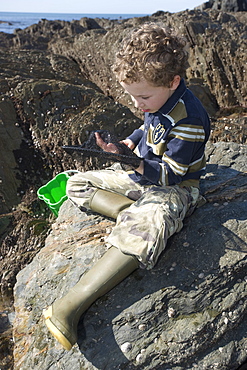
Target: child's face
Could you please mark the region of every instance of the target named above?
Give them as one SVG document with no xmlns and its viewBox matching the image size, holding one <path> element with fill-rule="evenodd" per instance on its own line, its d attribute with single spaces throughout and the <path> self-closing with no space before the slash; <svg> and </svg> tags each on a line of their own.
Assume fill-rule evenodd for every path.
<svg viewBox="0 0 247 370">
<path fill-rule="evenodd" d="M 153 113 L 158 111 L 166 102 L 171 96 L 174 92 L 178 86 L 180 81 L 180 77 L 176 75 L 170 87 L 158 86 L 154 86 L 149 83 L 145 80 L 128 84 L 121 82 L 121 84 L 124 89 L 131 97 L 134 103 L 136 108 L 138 108 L 144 112 L 148 112 Z"/>
</svg>

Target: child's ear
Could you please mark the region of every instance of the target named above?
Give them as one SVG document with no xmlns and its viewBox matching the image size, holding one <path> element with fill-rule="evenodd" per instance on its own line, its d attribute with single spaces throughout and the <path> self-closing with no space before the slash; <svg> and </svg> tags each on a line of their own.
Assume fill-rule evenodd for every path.
<svg viewBox="0 0 247 370">
<path fill-rule="evenodd" d="M 172 90 L 176 90 L 180 83 L 181 79 L 182 78 L 178 75 L 175 75 L 175 76 L 172 82 L 171 81 L 170 89 Z"/>
</svg>

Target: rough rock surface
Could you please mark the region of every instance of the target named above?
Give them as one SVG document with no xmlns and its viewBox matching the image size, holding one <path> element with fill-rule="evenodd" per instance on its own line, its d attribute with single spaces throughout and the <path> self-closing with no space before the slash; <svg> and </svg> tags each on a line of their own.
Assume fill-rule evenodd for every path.
<svg viewBox="0 0 247 370">
<path fill-rule="evenodd" d="M 126 108 L 116 103 L 111 99 L 105 96 L 97 86 L 83 77 L 77 64 L 69 59 L 43 52 L 30 51 L 28 52 L 11 52 L 7 56 L 2 54 L 2 59 L 7 64 L 3 74 L 8 77 L 0 82 L 7 92 L 0 100 L 1 143 L 0 150 L 2 165 L 0 171 L 2 181 L 0 185 L 1 196 L 3 201 L 0 205 L 0 213 L 9 211 L 12 207 L 20 202 L 21 196 L 30 185 L 41 183 L 40 179 L 48 178 L 63 169 L 65 153 L 61 150 L 61 145 L 82 143 L 85 139 L 87 132 L 93 129 L 98 129 L 103 127 L 114 128 L 116 134 L 124 136 L 130 133 L 133 127 L 137 127 L 141 121 Z M 69 125 L 70 130 L 66 130 Z"/>
<path fill-rule="evenodd" d="M 246 73 L 243 67 L 246 63 L 246 12 L 224 12 L 214 9 L 204 11 L 196 10 L 188 10 L 173 14 L 166 12 L 160 11 L 149 17 L 134 18 L 117 21 L 83 18 L 79 21 L 70 22 L 41 20 L 38 24 L 29 27 L 23 30 L 18 29 L 14 35 L 6 36 L 0 33 L 0 43 L 2 50 L 32 50 L 51 51 L 56 54 L 61 54 L 76 62 L 84 76 L 101 88 L 104 93 L 110 95 L 120 102 L 132 104 L 117 84 L 109 66 L 113 64 L 114 56 L 123 37 L 130 29 L 147 21 L 158 22 L 175 28 L 188 39 L 190 52 L 190 68 L 187 74 L 187 79 L 196 78 L 191 84 L 200 94 L 210 113 L 214 114 L 219 107 L 230 107 L 238 105 L 246 106 Z"/>
<path fill-rule="evenodd" d="M 221 10 L 225 12 L 232 12 L 247 11 L 247 4 L 246 0 L 209 0 L 198 7 L 196 8 L 201 10 L 210 9 L 208 8 L 214 9 Z"/>
<path fill-rule="evenodd" d="M 32 368 L 45 370 L 61 368 L 86 369 L 133 369 L 137 368 L 154 369 L 236 369 L 246 360 L 247 342 L 246 336 L 247 292 L 247 278 L 246 274 L 247 258 L 247 223 L 246 219 L 247 207 L 246 191 L 247 187 L 247 177 L 245 173 L 246 146 L 232 143 L 218 143 L 208 145 L 208 156 L 207 173 L 202 181 L 202 187 L 208 200 L 207 204 L 200 208 L 186 221 L 183 230 L 171 239 L 165 252 L 154 269 L 150 271 L 138 270 L 106 295 L 93 304 L 80 321 L 78 344 L 69 352 L 65 351 L 50 335 L 41 316 L 42 309 L 51 304 L 55 298 L 60 297 L 98 260 L 105 250 L 105 240 L 115 222 L 99 216 L 82 212 L 68 201 L 64 203 L 43 248 L 28 266 L 18 274 L 15 289 L 15 307 L 16 317 L 14 327 L 15 350 L 14 355 L 16 369 Z"/>
<path fill-rule="evenodd" d="M 241 13 L 241 22 L 236 13 L 224 13 L 213 10 L 207 12 L 187 11 L 173 14 L 166 12 L 158 12 L 150 17 L 136 18 L 123 21 L 121 25 L 115 25 L 105 33 L 93 32 L 79 35 L 75 37 L 50 43 L 49 46 L 54 52 L 65 55 L 77 61 L 84 75 L 99 86 L 105 94 L 112 96 L 120 102 L 131 106 L 131 101 L 116 82 L 108 66 L 112 65 L 119 43 L 129 30 L 147 21 L 158 22 L 173 27 L 186 37 L 189 42 L 190 50 L 190 67 L 187 72 L 187 77 L 190 87 L 196 91 L 212 116 L 219 107 L 228 107 L 238 105 L 244 106 L 246 102 L 246 77 L 242 66 L 246 64 L 246 40 L 245 36 L 246 28 L 246 13 Z"/>
</svg>

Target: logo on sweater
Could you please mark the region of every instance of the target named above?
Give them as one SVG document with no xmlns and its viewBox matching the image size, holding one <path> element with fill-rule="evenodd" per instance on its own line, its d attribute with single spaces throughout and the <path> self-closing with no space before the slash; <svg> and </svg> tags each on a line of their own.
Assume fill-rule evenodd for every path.
<svg viewBox="0 0 247 370">
<path fill-rule="evenodd" d="M 161 140 L 166 130 L 165 130 L 164 126 L 160 123 L 159 122 L 155 128 L 154 127 L 153 134 L 153 142 L 155 145 L 159 143 Z"/>
</svg>

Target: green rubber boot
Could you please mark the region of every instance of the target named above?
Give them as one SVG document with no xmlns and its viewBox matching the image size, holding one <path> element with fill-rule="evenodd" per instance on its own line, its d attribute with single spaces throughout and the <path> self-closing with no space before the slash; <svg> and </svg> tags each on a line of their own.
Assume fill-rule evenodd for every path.
<svg viewBox="0 0 247 370">
<path fill-rule="evenodd" d="M 77 340 L 77 326 L 81 316 L 89 307 L 94 301 L 108 292 L 136 269 L 138 268 L 138 260 L 133 256 L 124 254 L 115 247 L 111 247 L 103 256 L 79 281 L 63 298 L 57 300 L 47 309 L 43 313 L 46 325 L 51 333 L 62 345 L 65 349 L 70 350 Z"/>
<path fill-rule="evenodd" d="M 90 209 L 105 216 L 110 217 L 116 219 L 119 212 L 126 208 L 130 206 L 134 201 L 123 195 L 108 191 L 100 189 L 97 189 L 95 193 L 93 195 L 90 201 Z"/>
</svg>

